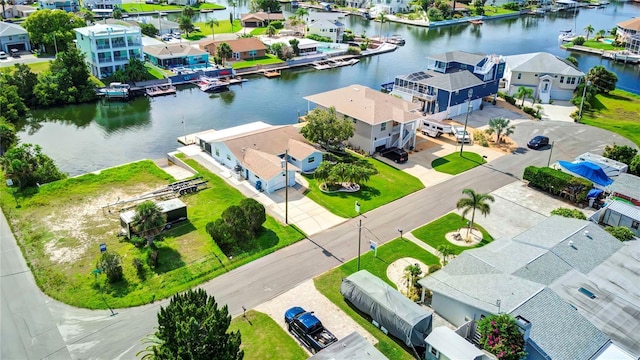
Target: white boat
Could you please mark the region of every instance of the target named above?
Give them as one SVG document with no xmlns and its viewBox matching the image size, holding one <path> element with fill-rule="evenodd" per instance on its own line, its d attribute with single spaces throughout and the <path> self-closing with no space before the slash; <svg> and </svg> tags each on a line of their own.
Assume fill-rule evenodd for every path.
<svg viewBox="0 0 640 360">
<path fill-rule="evenodd" d="M 568 30 L 566 31 L 561 31 L 561 33 L 558 37 L 558 41 L 561 42 L 572 42 L 576 37 L 576 35 L 571 31 L 573 30 Z"/>
<path fill-rule="evenodd" d="M 109 87 L 102 88 L 98 90 L 98 93 L 105 96 L 109 98 L 128 98 L 129 94 L 130 87 L 128 84 L 124 84 L 119 82 L 113 82 L 109 84 Z"/>
<path fill-rule="evenodd" d="M 205 92 L 212 91 L 218 91 L 227 90 L 229 83 L 216 78 L 201 76 L 197 84 L 197 85 L 201 90 Z"/>
<path fill-rule="evenodd" d="M 332 66 L 327 62 L 329 61 L 317 61 L 313 63 L 313 65 L 314 69 L 319 70 L 323 70 L 332 68 Z"/>
</svg>

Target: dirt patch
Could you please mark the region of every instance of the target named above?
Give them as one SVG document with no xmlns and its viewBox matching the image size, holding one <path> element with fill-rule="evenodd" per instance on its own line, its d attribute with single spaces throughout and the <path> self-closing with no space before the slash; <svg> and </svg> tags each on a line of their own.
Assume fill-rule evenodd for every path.
<svg viewBox="0 0 640 360">
<path fill-rule="evenodd" d="M 44 250 L 52 262 L 61 264 L 75 261 L 83 257 L 87 250 L 92 247 L 98 250 L 99 241 L 92 235 L 97 229 L 101 229 L 106 233 L 116 233 L 118 229 L 119 215 L 117 206 L 109 207 L 104 206 L 139 195 L 153 189 L 143 186 L 137 186 L 126 189 L 112 189 L 105 193 L 86 198 L 81 201 L 74 201 L 64 206 L 56 207 L 54 212 L 47 216 L 42 218 L 43 226 L 52 233 L 54 238 L 44 244 Z"/>
<path fill-rule="evenodd" d="M 406 294 L 407 292 L 409 281 L 405 276 L 405 267 L 416 264 L 420 266 L 422 273 L 419 277 L 425 277 L 428 273 L 428 266 L 415 258 L 407 257 L 396 260 L 387 267 L 387 276 L 391 281 L 395 283 L 398 289 L 401 293 Z"/>
<path fill-rule="evenodd" d="M 453 244 L 458 246 L 469 247 L 474 246 L 478 244 L 482 241 L 483 237 L 482 233 L 476 229 L 472 229 L 469 232 L 467 228 L 462 228 L 457 231 L 450 232 L 445 235 L 446 239 Z"/>
<path fill-rule="evenodd" d="M 535 120 L 535 118 L 522 110 L 518 107 L 507 102 L 503 99 L 501 98 L 497 98 L 496 101 L 496 106 L 506 109 L 513 112 L 521 114 L 523 117 L 531 120 Z"/>
</svg>

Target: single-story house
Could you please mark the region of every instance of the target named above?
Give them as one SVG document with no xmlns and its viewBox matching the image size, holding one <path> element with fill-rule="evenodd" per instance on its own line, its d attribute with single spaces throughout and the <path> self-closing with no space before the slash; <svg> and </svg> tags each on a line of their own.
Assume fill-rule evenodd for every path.
<svg viewBox="0 0 640 360">
<path fill-rule="evenodd" d="M 283 14 L 281 13 L 256 12 L 256 13 L 241 14 L 241 23 L 243 27 L 266 27 L 270 22 L 275 21 L 284 21 L 285 19 Z"/>
<path fill-rule="evenodd" d="M 526 359 L 609 359 L 612 352 L 640 354 L 640 342 L 628 335 L 640 332 L 640 322 L 636 321 L 640 309 L 640 288 L 618 285 L 640 283 L 637 260 L 631 260 L 640 249 L 639 241 L 622 243 L 593 222 L 552 216 L 511 239 L 498 239 L 483 247 L 464 251 L 437 272 L 418 281 L 424 290 L 432 293 L 431 306 L 436 313 L 458 328 L 466 327 L 470 329 L 465 335 L 469 341 L 477 336 L 475 326 L 481 318 L 490 314 L 509 313 L 515 318 L 524 335 L 527 355 Z M 634 359 L 629 355 L 619 359 Z"/>
<path fill-rule="evenodd" d="M 178 23 L 168 20 L 164 18 L 151 18 L 140 22 L 143 23 L 150 24 L 154 26 L 158 31 L 160 36 L 177 32 L 180 32 L 180 28 Z"/>
<path fill-rule="evenodd" d="M 570 100 L 573 96 L 574 91 L 584 78 L 585 74 L 574 65 L 566 60 L 551 54 L 544 52 L 515 55 L 506 57 L 506 67 L 504 75 L 505 92 L 511 95 L 515 95 L 521 86 L 532 89 L 536 99 L 540 99 L 542 103 L 548 103 L 552 100 Z"/>
<path fill-rule="evenodd" d="M 634 17 L 634 18 L 621 22 L 617 24 L 617 28 L 616 35 L 619 40 L 623 42 L 629 42 L 630 38 L 635 35 L 640 34 L 640 17 Z"/>
<path fill-rule="evenodd" d="M 305 97 L 304 99 L 322 109 L 334 108 L 338 116 L 352 120 L 355 126 L 354 136 L 347 141 L 355 148 L 359 148 L 369 154 L 373 154 L 377 148 L 384 147 L 388 148 L 393 147 L 412 149 L 416 143 L 416 135 L 423 115 L 418 111 L 421 105 L 357 84 L 346 87 Z"/>
<path fill-rule="evenodd" d="M 308 29 L 308 34 L 313 34 L 324 37 L 330 38 L 334 42 L 342 42 L 343 35 L 345 28 L 345 24 L 337 20 L 334 21 L 326 19 L 321 19 L 312 22 L 307 25 Z"/>
<path fill-rule="evenodd" d="M 143 51 L 149 62 L 156 65 L 166 68 L 185 66 L 208 64 L 209 54 L 206 52 L 188 44 L 179 43 L 177 44 L 168 44 L 144 46 Z"/>
<path fill-rule="evenodd" d="M 484 97 L 497 96 L 499 81 L 503 74 L 505 65 L 505 61 L 502 56 L 490 55 L 460 51 L 453 51 L 445 53 L 434 55 L 427 58 L 427 70 L 396 76 L 393 83 L 384 85 L 392 85 L 391 93 L 408 101 L 420 104 L 420 108 L 428 118 L 440 120 L 464 114 L 468 111 L 479 108 Z"/>
<path fill-rule="evenodd" d="M 200 48 L 208 52 L 212 56 L 217 56 L 217 47 L 222 43 L 227 43 L 230 47 L 232 51 L 232 56 L 229 60 L 243 60 L 252 59 L 265 56 L 267 48 L 266 45 L 257 38 L 242 38 L 234 40 L 221 40 L 219 41 L 207 40 L 200 42 Z"/>
<path fill-rule="evenodd" d="M 167 0 L 167 4 L 170 5 L 193 6 L 199 1 L 195 0 Z"/>
<path fill-rule="evenodd" d="M 621 173 L 616 177 L 614 178 L 614 182 L 605 189 L 609 192 L 614 196 L 619 197 L 626 200 L 631 202 L 636 206 L 640 206 L 640 177 L 631 174 L 625 173 Z"/>
<path fill-rule="evenodd" d="M 31 50 L 31 47 L 27 30 L 19 25 L 11 23 L 5 22 L 0 22 L 0 51 L 4 51 L 5 53 L 9 54 L 11 49 L 17 49 L 21 51 L 27 51 Z"/>
<path fill-rule="evenodd" d="M 203 151 L 209 154 L 218 162 L 233 171 L 239 179 L 247 179 L 256 189 L 271 192 L 284 188 L 288 177 L 288 186 L 295 186 L 295 172 L 312 172 L 321 164 L 323 153 L 308 143 L 300 133 L 297 127 L 291 125 L 273 126 L 260 121 L 212 132 L 207 132 L 196 136 L 198 143 Z M 287 152 L 288 158 L 284 159 Z"/>
<path fill-rule="evenodd" d="M 610 226 L 623 226 L 628 228 L 633 232 L 636 237 L 640 237 L 640 207 L 635 206 L 621 201 L 612 201 L 600 211 L 600 216 L 598 220 L 599 223 Z"/>
<path fill-rule="evenodd" d="M 37 11 L 37 8 L 32 6 L 22 5 L 5 5 L 4 17 L 5 19 L 14 18 L 24 18 L 28 16 Z"/>
<path fill-rule="evenodd" d="M 288 36 L 284 36 L 282 37 L 274 38 L 266 37 L 262 37 L 261 40 L 267 45 L 272 45 L 276 43 L 281 43 L 285 46 L 292 47 L 288 40 L 295 39 L 299 41 L 298 46 L 300 55 L 318 54 L 318 48 L 323 44 L 319 42 L 311 39 L 305 38 L 299 38 Z"/>
</svg>

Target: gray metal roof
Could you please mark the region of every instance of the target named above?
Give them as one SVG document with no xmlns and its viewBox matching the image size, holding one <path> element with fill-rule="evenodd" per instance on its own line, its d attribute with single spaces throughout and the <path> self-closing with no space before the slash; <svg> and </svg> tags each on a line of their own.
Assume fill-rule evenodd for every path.
<svg viewBox="0 0 640 360">
<path fill-rule="evenodd" d="M 440 89 L 446 90 L 451 92 L 454 91 L 463 90 L 485 84 L 468 70 L 464 70 L 451 73 L 442 74 L 438 73 L 430 73 L 434 76 L 422 80 L 421 83 Z"/>
<path fill-rule="evenodd" d="M 612 201 L 607 207 L 608 210 L 614 211 L 634 220 L 640 221 L 640 208 L 621 201 Z"/>
<path fill-rule="evenodd" d="M 455 331 L 444 326 L 441 326 L 434 329 L 427 337 L 425 341 L 449 359 L 460 360 L 467 360 L 482 359 L 484 355 L 483 351 L 477 348 L 468 341 L 456 333 Z"/>
<path fill-rule="evenodd" d="M 551 359 L 562 360 L 589 359 L 609 342 L 609 338 L 555 293 L 550 289 L 546 288 L 512 311 L 510 315 L 523 317 L 531 323 L 530 340 L 540 347 Z"/>
<path fill-rule="evenodd" d="M 607 190 L 613 192 L 621 194 L 640 201 L 640 177 L 630 174 L 626 173 L 622 173 L 615 177 L 613 183 L 607 187 Z"/>
<path fill-rule="evenodd" d="M 572 64 L 567 61 L 549 53 L 543 52 L 538 52 L 536 53 L 532 53 L 508 56 L 506 58 L 507 67 L 511 69 L 512 72 L 522 72 L 539 73 L 558 74 L 568 76 L 584 76 L 585 74 Z"/>
<path fill-rule="evenodd" d="M 465 52 L 466 51 L 453 51 L 444 53 L 433 55 L 427 58 L 448 63 L 451 62 L 455 62 L 472 65 L 477 65 L 481 61 L 487 56 L 486 54 Z"/>
<path fill-rule="evenodd" d="M 387 360 L 389 359 L 371 344 L 361 335 L 357 332 L 353 332 L 345 337 L 309 358 L 309 360 L 334 360 L 338 359 L 351 360 Z"/>
</svg>

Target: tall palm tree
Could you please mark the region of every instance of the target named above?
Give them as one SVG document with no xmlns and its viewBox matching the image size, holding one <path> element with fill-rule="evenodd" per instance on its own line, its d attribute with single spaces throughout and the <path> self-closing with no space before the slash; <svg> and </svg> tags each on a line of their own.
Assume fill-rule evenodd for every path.
<svg viewBox="0 0 640 360">
<path fill-rule="evenodd" d="M 385 21 L 386 22 L 388 19 L 383 11 L 377 16 L 376 20 L 380 22 L 380 29 L 379 38 L 381 41 L 382 37 L 382 27 Z"/>
<path fill-rule="evenodd" d="M 602 29 L 600 30 L 596 33 L 596 39 L 598 39 L 603 38 L 606 34 L 606 30 Z"/>
<path fill-rule="evenodd" d="M 186 34 L 187 39 L 189 37 L 189 33 L 193 31 L 194 30 L 194 26 L 192 21 L 190 17 L 184 15 L 179 17 L 178 22 L 180 30 L 184 31 Z"/>
<path fill-rule="evenodd" d="M 152 201 L 146 201 L 136 206 L 135 214 L 132 220 L 135 229 L 141 234 L 146 237 L 149 247 L 153 246 L 153 238 L 162 230 L 166 223 L 166 217 L 162 212 L 161 208 L 157 204 Z"/>
<path fill-rule="evenodd" d="M 502 117 L 497 117 L 499 118 L 494 118 L 489 120 L 488 124 L 489 128 L 487 131 L 491 134 L 496 133 L 496 141 L 499 145 L 502 135 L 507 136 L 511 135 L 515 130 L 515 126 L 510 125 L 510 120 Z"/>
<path fill-rule="evenodd" d="M 485 216 L 490 213 L 490 206 L 487 202 L 494 202 L 495 200 L 493 196 L 489 194 L 485 194 L 477 193 L 471 189 L 465 189 L 461 192 L 469 197 L 465 198 L 462 198 L 457 201 L 456 207 L 458 210 L 463 209 L 462 215 L 463 219 L 471 210 L 472 216 L 468 226 L 467 238 L 474 223 L 476 210 L 480 211 L 481 214 Z"/>
<path fill-rule="evenodd" d="M 303 36 L 307 35 L 306 34 L 306 22 L 304 19 L 304 17 L 309 15 L 307 8 L 303 8 L 301 7 L 296 10 L 295 15 L 299 20 L 299 23 L 303 25 Z"/>
<path fill-rule="evenodd" d="M 214 39 L 215 35 L 214 27 L 216 27 L 220 24 L 219 23 L 216 18 L 212 18 L 207 21 L 206 21 L 205 25 L 209 27 L 212 31 L 212 40 Z"/>
<path fill-rule="evenodd" d="M 225 64 L 226 60 L 232 56 L 233 52 L 229 44 L 225 42 L 220 44 L 219 44 L 217 48 L 217 56 L 223 59 L 223 65 Z"/>
<path fill-rule="evenodd" d="M 591 25 L 587 25 L 584 29 L 584 30 L 586 34 L 586 40 L 590 39 L 589 38 L 589 35 L 595 31 L 594 27 Z"/>
<path fill-rule="evenodd" d="M 237 1 L 233 0 L 229 0 L 227 4 L 233 8 L 232 17 L 234 20 L 235 18 L 235 11 L 237 4 L 238 6 Z M 231 23 L 232 29 L 233 32 L 233 22 Z"/>
</svg>

